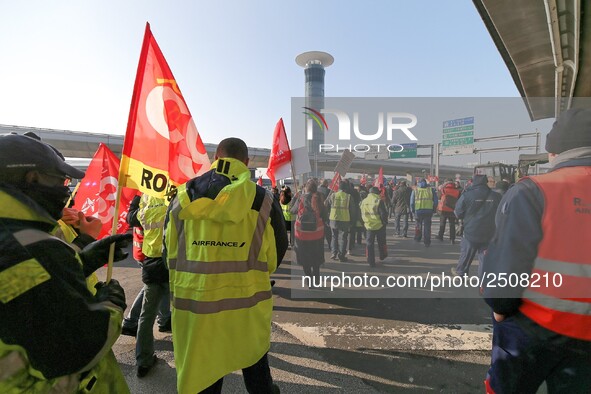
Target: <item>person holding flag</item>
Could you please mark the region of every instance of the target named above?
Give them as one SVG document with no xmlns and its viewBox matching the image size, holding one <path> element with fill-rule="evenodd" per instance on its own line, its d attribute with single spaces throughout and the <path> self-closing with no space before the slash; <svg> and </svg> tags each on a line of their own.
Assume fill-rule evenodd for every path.
<svg viewBox="0 0 591 394">
<path fill-rule="evenodd" d="M 3 245 L 0 260 L 0 370 L 0 392 L 4 393 L 61 391 L 66 392 L 79 392 L 130 393 L 127 385 L 113 355 L 111 348 L 120 334 L 123 312 L 126 308 L 124 291 L 116 280 L 98 284 L 94 296 L 87 288 L 85 278 L 108 261 L 109 247 L 114 243 L 114 260 L 119 261 L 127 256 L 122 250 L 131 236 L 120 234 L 90 243 L 79 252 L 63 241 L 51 235 L 70 196 L 70 191 L 66 184 L 71 178 L 81 179 L 85 174 L 64 162 L 51 146 L 33 138 L 20 135 L 2 135 L 0 140 L 0 241 Z"/>
<path fill-rule="evenodd" d="M 226 138 L 218 145 L 210 171 L 178 187 L 176 196 L 172 198 L 166 221 L 164 241 L 164 253 L 169 267 L 172 304 L 173 341 L 179 393 L 221 392 L 224 376 L 241 368 L 248 393 L 279 393 L 272 379 L 267 356 L 270 346 L 272 309 L 273 305 L 270 277 L 280 263 L 287 249 L 287 237 L 281 208 L 268 191 L 252 182 L 250 178 L 248 149 L 244 141 L 237 138 Z"/>
</svg>

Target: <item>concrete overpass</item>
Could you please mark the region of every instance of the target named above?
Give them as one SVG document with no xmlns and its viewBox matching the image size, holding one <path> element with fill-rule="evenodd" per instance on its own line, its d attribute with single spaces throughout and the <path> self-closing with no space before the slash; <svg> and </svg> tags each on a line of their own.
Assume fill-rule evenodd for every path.
<svg viewBox="0 0 591 394">
<path fill-rule="evenodd" d="M 591 49 L 591 2 L 582 0 L 472 0 L 508 68 L 530 114 L 532 120 L 557 117 L 562 111 L 572 107 L 591 107 Z"/>
<path fill-rule="evenodd" d="M 96 151 L 100 142 L 105 144 L 120 158 L 123 145 L 123 136 L 95 133 L 6 125 L 0 125 L 0 133 L 12 133 L 23 134 L 27 132 L 34 132 L 44 141 L 50 144 L 60 151 L 67 158 L 83 158 L 90 159 Z M 393 160 L 367 160 L 359 158 L 352 162 L 350 173 L 360 173 L 377 174 L 380 167 L 383 167 L 385 176 L 412 174 L 420 177 L 424 171 L 428 174 L 430 170 L 430 163 Z M 249 147 L 250 159 L 249 166 L 253 168 L 267 168 L 270 150 L 266 148 Z M 439 165 L 439 178 L 454 178 L 456 174 L 460 174 L 464 180 L 473 174 L 473 168 Z M 320 171 L 333 171 L 341 157 L 330 155 L 319 155 L 317 164 Z M 216 149 L 217 144 L 204 144 L 211 161 Z"/>
</svg>

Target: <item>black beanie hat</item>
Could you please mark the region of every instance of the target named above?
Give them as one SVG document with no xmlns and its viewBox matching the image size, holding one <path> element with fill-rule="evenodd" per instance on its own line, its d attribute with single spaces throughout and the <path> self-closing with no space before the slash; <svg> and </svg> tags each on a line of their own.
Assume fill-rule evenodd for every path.
<svg viewBox="0 0 591 394">
<path fill-rule="evenodd" d="M 591 147 L 591 109 L 576 108 L 567 110 L 560 115 L 554 123 L 552 129 L 547 135 L 545 148 L 547 152 L 551 153 L 558 154 L 571 149 L 588 146 Z"/>
</svg>

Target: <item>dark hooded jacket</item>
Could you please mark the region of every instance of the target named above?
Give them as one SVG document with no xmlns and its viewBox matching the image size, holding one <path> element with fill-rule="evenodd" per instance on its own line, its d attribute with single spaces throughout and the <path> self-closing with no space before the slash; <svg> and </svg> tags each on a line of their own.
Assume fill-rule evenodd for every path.
<svg viewBox="0 0 591 394">
<path fill-rule="evenodd" d="M 392 199 L 392 204 L 394 208 L 395 213 L 407 214 L 411 212 L 410 204 L 410 200 L 412 189 L 404 183 L 400 185 L 394 192 Z"/>
<path fill-rule="evenodd" d="M 493 237 L 495 230 L 495 214 L 501 198 L 499 194 L 491 190 L 487 185 L 487 177 L 484 175 L 475 175 L 472 184 L 460 197 L 457 202 L 454 212 L 457 217 L 464 220 L 464 237 L 469 241 L 475 243 L 488 243 Z"/>
</svg>

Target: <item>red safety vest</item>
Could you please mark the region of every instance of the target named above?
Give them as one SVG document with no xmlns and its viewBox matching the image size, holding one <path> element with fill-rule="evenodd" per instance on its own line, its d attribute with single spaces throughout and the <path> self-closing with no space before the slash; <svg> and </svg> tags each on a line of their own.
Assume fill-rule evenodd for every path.
<svg viewBox="0 0 591 394">
<path fill-rule="evenodd" d="M 141 227 L 133 227 L 133 245 L 132 250 L 134 259 L 139 262 L 143 262 L 146 257 L 142 251 L 143 242 L 144 236 L 143 231 Z"/>
<path fill-rule="evenodd" d="M 438 207 L 437 207 L 440 212 L 454 212 L 454 210 L 456 203 L 459 198 L 460 194 L 460 190 L 456 188 L 454 184 L 446 184 L 442 189 L 441 193 L 441 197 L 438 203 Z"/>
<path fill-rule="evenodd" d="M 520 311 L 539 325 L 562 335 L 591 342 L 591 255 L 587 249 L 591 236 L 591 167 L 563 167 L 562 168 L 540 176 L 531 177 L 543 193 L 544 201 L 544 211 L 542 219 L 543 237 L 539 245 L 529 287 L 524 293 Z"/>
</svg>

